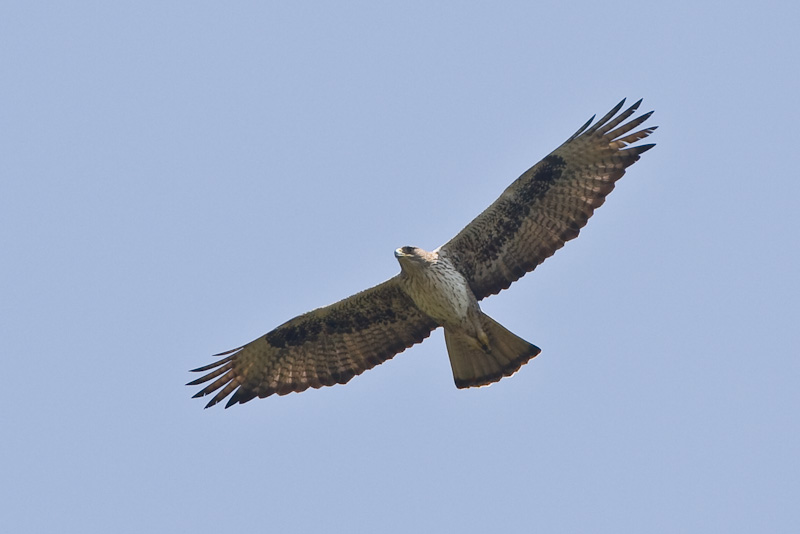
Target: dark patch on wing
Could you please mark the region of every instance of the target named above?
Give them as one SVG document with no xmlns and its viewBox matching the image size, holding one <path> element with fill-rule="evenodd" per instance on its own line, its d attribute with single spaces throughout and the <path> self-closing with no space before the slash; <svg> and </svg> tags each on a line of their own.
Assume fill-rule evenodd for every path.
<svg viewBox="0 0 800 534">
<path fill-rule="evenodd" d="M 295 318 L 267 333 L 264 337 L 267 342 L 274 347 L 281 348 L 301 345 L 307 342 L 318 340 L 322 334 L 349 334 L 363 330 L 374 324 L 389 324 L 406 318 L 406 314 L 398 313 L 389 306 L 385 307 L 374 307 L 368 310 L 368 314 L 356 309 L 348 308 L 331 310 L 327 313 L 308 313 Z"/>
<path fill-rule="evenodd" d="M 321 313 L 316 311 L 301 315 L 285 323 L 264 335 L 264 339 L 272 346 L 278 348 L 295 347 L 311 341 L 316 341 L 326 334 L 351 334 L 365 329 L 375 324 L 387 325 L 399 321 L 403 321 L 409 318 L 409 313 L 403 313 L 403 306 L 387 306 L 375 306 L 362 310 L 352 307 L 333 308 Z M 407 306 L 406 302 L 408 298 L 399 288 L 395 288 L 394 293 L 390 295 L 392 301 L 399 301 Z"/>
<path fill-rule="evenodd" d="M 559 156 L 551 154 L 542 160 L 531 177 L 520 183 L 516 196 L 503 203 L 500 207 L 501 212 L 494 225 L 499 231 L 496 235 L 490 228 L 486 228 L 486 233 L 481 240 L 480 246 L 476 251 L 476 259 L 480 262 L 490 262 L 496 259 L 503 250 L 508 240 L 515 238 L 518 230 L 529 215 L 536 200 L 543 197 L 554 183 L 559 179 L 566 165 L 564 159 Z M 524 269 L 520 274 L 524 274 Z"/>
<path fill-rule="evenodd" d="M 280 348 L 300 345 L 310 340 L 316 340 L 323 329 L 321 324 L 318 319 L 301 316 L 299 319 L 306 319 L 301 321 L 293 320 L 273 330 L 265 335 L 266 341 L 272 346 Z"/>
</svg>

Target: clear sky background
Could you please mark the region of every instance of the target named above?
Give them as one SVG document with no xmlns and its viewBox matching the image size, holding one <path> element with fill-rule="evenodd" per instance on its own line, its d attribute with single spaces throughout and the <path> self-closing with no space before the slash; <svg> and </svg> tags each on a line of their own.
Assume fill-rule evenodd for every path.
<svg viewBox="0 0 800 534">
<path fill-rule="evenodd" d="M 598 2 L 136 2 L 7 2 L 0 18 L 0 251 L 0 345 L 3 355 L 0 460 L 0 531 L 17 533 L 330 532 L 800 532 L 800 287 L 798 138 L 800 80 L 797 2 L 682 1 L 611 4 Z M 211 355 L 250 341 L 293 316 L 350 295 L 399 272 L 392 250 L 408 243 L 432 250 L 453 236 L 515 178 L 573 133 L 593 113 L 603 114 L 623 97 L 644 98 L 642 112 L 655 108 L 656 147 L 633 166 L 581 235 L 530 275 L 482 304 L 488 314 L 544 351 L 514 377 L 477 391 L 455 389 L 441 333 L 344 385 L 205 411 L 187 370 L 213 361 Z"/>
</svg>

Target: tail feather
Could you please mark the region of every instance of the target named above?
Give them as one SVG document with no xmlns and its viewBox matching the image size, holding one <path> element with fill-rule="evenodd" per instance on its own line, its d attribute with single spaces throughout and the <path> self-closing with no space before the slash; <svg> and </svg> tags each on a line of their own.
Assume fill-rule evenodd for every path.
<svg viewBox="0 0 800 534">
<path fill-rule="evenodd" d="M 462 388 L 481 386 L 495 382 L 506 376 L 510 376 L 531 359 L 540 353 L 540 349 L 515 335 L 506 329 L 487 315 L 481 314 L 481 326 L 489 338 L 488 350 L 483 348 L 478 341 L 462 331 L 445 328 L 445 339 L 456 386 Z"/>
</svg>

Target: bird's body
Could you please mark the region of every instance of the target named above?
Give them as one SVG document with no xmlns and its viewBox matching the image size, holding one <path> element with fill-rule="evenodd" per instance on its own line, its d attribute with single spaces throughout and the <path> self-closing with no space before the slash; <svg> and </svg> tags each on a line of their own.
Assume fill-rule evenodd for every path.
<svg viewBox="0 0 800 534">
<path fill-rule="evenodd" d="M 466 279 L 446 256 L 438 250 L 430 252 L 414 247 L 407 246 L 396 250 L 395 254 L 401 266 L 399 285 L 419 309 L 437 321 L 443 328 L 455 381 L 458 387 L 487 384 L 515 372 L 521 365 L 540 352 L 539 348 L 510 333 L 482 312 L 477 300 Z"/>
<path fill-rule="evenodd" d="M 435 319 L 443 325 L 455 326 L 462 325 L 467 321 L 474 321 L 478 310 L 477 300 L 470 289 L 467 281 L 448 259 L 440 256 L 438 251 L 428 252 L 418 248 L 406 246 L 396 250 L 395 254 L 401 267 L 400 285 L 421 311 Z"/>
<path fill-rule="evenodd" d="M 202 396 L 215 392 L 207 408 L 232 394 L 226 406 L 252 399 L 342 383 L 428 337 L 432 330 L 442 326 L 455 382 L 458 388 L 486 385 L 512 374 L 541 350 L 515 335 L 482 312 L 477 302 L 504 289 L 549 257 L 567 241 L 576 237 L 596 208 L 601 205 L 627 167 L 654 145 L 626 146 L 647 137 L 656 127 L 628 133 L 647 119 L 651 112 L 623 124 L 637 109 L 640 101 L 615 117 L 625 100 L 590 127 L 593 118 L 557 149 L 519 177 L 488 208 L 448 242 L 431 253 L 409 245 L 395 250 L 402 271 L 390 280 L 331 305 L 298 316 L 243 347 L 221 354 L 225 358 L 196 370 L 209 372 L 189 385 L 212 382 L 194 396 Z"/>
</svg>

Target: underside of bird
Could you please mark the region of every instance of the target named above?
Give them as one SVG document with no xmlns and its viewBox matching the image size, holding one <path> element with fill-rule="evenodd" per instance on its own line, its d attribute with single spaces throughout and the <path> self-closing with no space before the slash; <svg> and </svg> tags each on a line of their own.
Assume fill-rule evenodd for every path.
<svg viewBox="0 0 800 534">
<path fill-rule="evenodd" d="M 632 119 L 642 100 L 622 112 L 623 100 L 595 122 L 593 117 L 561 145 L 513 181 L 496 200 L 449 241 L 431 253 L 407 246 L 394 251 L 404 270 L 391 279 L 335 303 L 294 317 L 248 344 L 218 355 L 222 359 L 194 370 L 205 374 L 188 385 L 206 384 L 194 397 L 213 396 L 206 406 L 211 407 L 229 396 L 226 407 L 254 399 L 345 383 L 353 377 L 384 362 L 428 337 L 434 329 L 444 325 L 445 338 L 456 386 L 462 388 L 486 385 L 511 375 L 540 352 L 539 348 L 516 336 L 479 310 L 478 302 L 505 289 L 546 260 L 571 239 L 576 238 L 596 209 L 600 207 L 623 175 L 653 144 L 636 144 L 655 131 L 656 125 L 638 129 L 653 113 L 649 112 Z M 458 203 L 458 190 L 441 204 Z"/>
<path fill-rule="evenodd" d="M 503 377 L 510 376 L 531 359 L 540 353 L 539 348 L 512 333 L 487 315 L 481 312 L 480 319 L 481 327 L 487 338 L 482 341 L 471 336 L 459 329 L 445 327 L 444 331 L 446 344 L 456 386 L 460 388 L 483 386 L 499 381 Z"/>
</svg>

